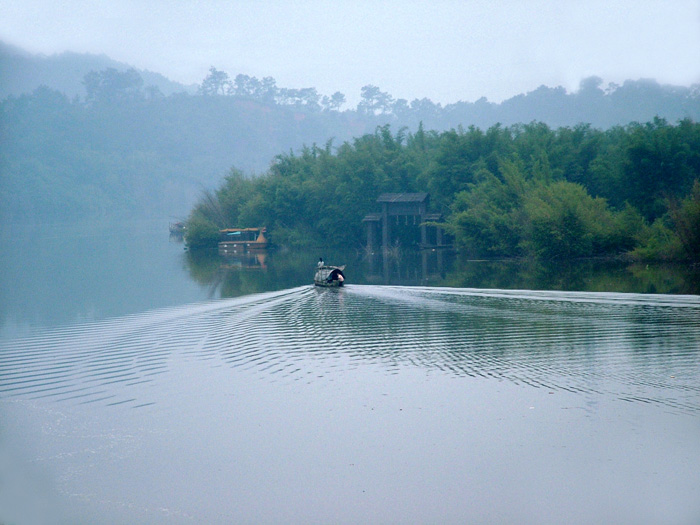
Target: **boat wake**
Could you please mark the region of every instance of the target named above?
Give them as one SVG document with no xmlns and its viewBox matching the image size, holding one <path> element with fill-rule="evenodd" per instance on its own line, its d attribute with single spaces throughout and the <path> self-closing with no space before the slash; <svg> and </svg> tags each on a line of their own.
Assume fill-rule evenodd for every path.
<svg viewBox="0 0 700 525">
<path fill-rule="evenodd" d="M 58 401 L 140 407 L 158 402 L 157 388 L 146 391 L 141 387 L 171 381 L 170 372 L 177 362 L 210 361 L 211 365 L 244 368 L 274 381 L 320 381 L 366 365 L 392 375 L 410 367 L 457 377 L 503 380 L 530 387 L 612 397 L 625 401 L 658 404 L 681 412 L 700 412 L 700 298 L 693 296 L 666 296 L 430 288 L 350 285 L 340 289 L 319 289 L 312 286 L 151 311 L 131 316 L 37 332 L 29 337 L 0 342 L 0 397 L 47 398 Z"/>
</svg>

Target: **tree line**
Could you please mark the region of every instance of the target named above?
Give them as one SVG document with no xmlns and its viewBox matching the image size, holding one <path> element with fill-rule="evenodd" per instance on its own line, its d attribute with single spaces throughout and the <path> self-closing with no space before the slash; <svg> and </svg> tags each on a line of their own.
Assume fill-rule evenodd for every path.
<svg viewBox="0 0 700 525">
<path fill-rule="evenodd" d="M 212 66 L 200 84 L 188 86 L 171 81 L 157 73 L 136 69 L 102 55 L 67 53 L 47 57 L 34 55 L 0 42 L 0 62 L 5 68 L 0 87 L 0 98 L 28 94 L 41 85 L 64 92 L 70 98 L 84 98 L 88 87 L 82 75 L 88 74 L 108 77 L 117 82 L 119 74 L 142 83 L 141 94 L 146 97 L 180 94 L 232 97 L 310 112 L 325 111 L 351 112 L 364 118 L 379 117 L 371 126 L 389 123 L 397 127 L 407 125 L 414 131 L 420 121 L 429 129 L 446 130 L 461 124 L 471 124 L 485 129 L 498 122 L 507 125 L 538 120 L 554 127 L 570 126 L 582 121 L 604 128 L 633 122 L 646 122 L 658 115 L 672 122 L 685 118 L 700 120 L 700 85 L 683 86 L 661 85 L 651 79 L 626 80 L 622 84 L 606 83 L 597 75 L 582 79 L 577 91 L 569 92 L 561 87 L 541 86 L 534 90 L 497 103 L 483 97 L 473 102 L 459 101 L 442 105 L 425 97 L 412 100 L 394 96 L 374 85 L 361 87 L 360 100 L 355 107 L 349 107 L 344 93 L 320 94 L 312 87 L 278 87 L 274 78 L 267 76 L 261 79 L 241 73 L 231 75 Z"/>
<path fill-rule="evenodd" d="M 553 127 L 569 126 L 581 122 L 604 128 L 631 122 L 644 122 L 660 115 L 672 122 L 686 118 L 700 121 L 700 84 L 687 87 L 660 85 L 651 79 L 629 80 L 620 85 L 611 82 L 605 85 L 602 78 L 594 76 L 583 79 L 577 92 L 569 93 L 562 87 L 539 86 L 536 90 L 513 97 L 498 104 L 483 97 L 474 102 L 460 101 L 444 105 L 425 98 L 411 100 L 396 97 L 372 84 L 361 87 L 360 100 L 355 108 L 346 108 L 346 95 L 338 91 L 329 96 L 321 94 L 314 87 L 298 88 L 279 87 L 273 77 L 268 76 L 261 79 L 240 73 L 232 79 L 227 73 L 212 66 L 197 89 L 197 94 L 206 97 L 230 97 L 308 113 L 337 112 L 351 113 L 376 125 L 388 123 L 415 129 L 420 122 L 431 129 L 450 129 L 466 122 L 484 128 L 499 123 L 506 125 L 536 121 L 544 122 Z M 121 71 L 111 67 L 100 71 L 92 71 L 83 78 L 86 103 L 113 103 L 125 99 L 152 99 L 164 96 L 158 87 L 153 85 L 145 86 L 141 75 L 134 68 Z"/>
<path fill-rule="evenodd" d="M 196 93 L 164 93 L 134 69 L 106 68 L 85 73 L 82 80 L 84 95 L 72 97 L 43 85 L 30 94 L 12 95 L 0 100 L 0 219 L 4 222 L 37 222 L 146 215 L 157 216 L 183 216 L 197 200 L 201 187 L 215 188 L 232 164 L 248 175 L 267 172 L 279 152 L 290 151 L 303 156 L 303 144 L 323 144 L 332 136 L 331 154 L 338 155 L 339 147 L 386 125 L 398 130 L 402 141 L 417 135 L 420 126 L 446 134 L 464 122 L 489 131 L 497 121 L 515 133 L 519 122 L 540 122 L 554 129 L 571 127 L 584 120 L 599 129 L 614 129 L 610 123 L 651 120 L 656 112 L 672 121 L 700 119 L 700 92 L 697 87 L 673 88 L 650 81 L 631 81 L 604 89 L 599 78 L 586 79 L 577 93 L 567 93 L 561 88 L 544 88 L 494 105 L 485 99 L 470 103 L 460 102 L 443 106 L 426 99 L 410 101 L 395 98 L 373 85 L 363 86 L 360 103 L 353 109 L 345 109 L 345 96 L 338 92 L 326 97 L 312 88 L 280 88 L 270 76 L 261 80 L 242 74 L 231 77 L 212 67 Z M 639 210 L 648 204 L 637 202 Z"/>
<path fill-rule="evenodd" d="M 275 243 L 291 245 L 340 245 L 360 247 L 364 241 L 362 218 L 376 209 L 376 197 L 385 192 L 429 192 L 432 206 L 445 217 L 444 225 L 460 252 L 477 257 L 530 257 L 553 259 L 606 256 L 688 260 L 700 260 L 700 125 L 688 119 L 672 124 L 658 118 L 643 124 L 636 123 L 601 130 L 585 124 L 554 129 L 542 123 L 435 131 L 398 129 L 394 134 L 388 124 L 334 148 L 332 142 L 277 156 L 267 173 L 252 178 L 233 168 L 218 190 L 206 192 L 190 213 L 186 240 L 193 250 L 215 245 L 219 229 L 229 227 L 267 226 Z"/>
<path fill-rule="evenodd" d="M 366 118 L 377 117 L 384 123 L 415 128 L 421 122 L 431 129 L 449 129 L 465 122 L 481 127 L 489 127 L 495 123 L 512 124 L 538 120 L 556 128 L 582 122 L 605 128 L 633 121 L 643 122 L 661 114 L 672 121 L 688 118 L 700 121 L 700 85 L 685 87 L 660 85 L 652 79 L 629 80 L 620 85 L 613 83 L 604 84 L 603 78 L 595 76 L 582 79 L 577 92 L 569 93 L 562 87 L 548 87 L 543 85 L 531 92 L 515 96 L 498 104 L 483 97 L 474 102 L 459 101 L 444 105 L 434 102 L 428 98 L 409 100 L 395 97 L 377 86 L 369 84 L 361 87 L 360 100 L 355 108 L 346 108 L 346 95 L 338 91 L 329 96 L 319 94 L 315 88 L 290 89 L 278 87 L 274 78 L 265 76 L 262 80 L 240 73 L 232 81 L 227 73 L 212 66 L 198 89 L 199 94 L 211 96 L 235 96 L 310 111 L 351 111 Z"/>
<path fill-rule="evenodd" d="M 165 96 L 154 86 L 145 86 L 136 70 L 119 71 L 108 68 L 86 74 L 83 79 L 85 96 L 70 98 L 61 92 L 42 86 L 27 94 L 7 97 L 0 102 L 0 219 L 4 222 L 37 222 L 142 216 L 183 216 L 196 200 L 201 188 L 215 186 L 233 163 L 250 174 L 266 170 L 276 153 L 335 136 L 344 140 L 365 131 L 364 124 L 338 112 L 301 112 L 299 108 L 273 105 L 239 96 L 199 96 L 182 93 Z"/>
</svg>

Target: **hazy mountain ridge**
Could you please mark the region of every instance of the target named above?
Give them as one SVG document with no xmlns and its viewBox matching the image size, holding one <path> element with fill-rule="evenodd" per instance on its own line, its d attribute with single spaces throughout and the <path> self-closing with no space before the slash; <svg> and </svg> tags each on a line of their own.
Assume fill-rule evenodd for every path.
<svg viewBox="0 0 700 525">
<path fill-rule="evenodd" d="M 362 119 L 372 125 L 390 124 L 416 129 L 421 121 L 426 129 L 447 130 L 452 128 L 473 126 L 486 128 L 498 123 L 506 125 L 539 121 L 554 127 L 571 126 L 584 122 L 603 129 L 632 122 L 647 122 L 658 116 L 672 122 L 688 118 L 700 121 L 700 83 L 689 86 L 662 85 L 651 79 L 626 80 L 621 86 L 611 83 L 605 84 L 602 78 L 592 76 L 581 80 L 579 90 L 569 93 L 562 86 L 550 87 L 543 85 L 532 91 L 516 95 L 499 103 L 490 102 L 485 96 L 473 102 L 461 100 L 446 104 L 435 103 L 427 98 L 412 100 L 397 99 L 375 86 L 369 85 L 362 88 L 362 99 L 356 108 L 341 108 L 345 111 L 356 111 Z M 42 84 L 65 94 L 70 98 L 86 96 L 83 80 L 86 74 L 111 68 L 121 71 L 135 69 L 143 80 L 143 88 L 154 86 L 167 96 L 177 93 L 196 94 L 201 85 L 185 85 L 171 80 L 159 73 L 137 69 L 104 55 L 83 54 L 68 52 L 49 56 L 35 55 L 0 41 L 0 99 L 31 93 Z M 312 91 L 320 100 L 321 96 L 312 88 L 300 90 L 282 88 L 278 91 Z"/>
<path fill-rule="evenodd" d="M 508 126 L 538 121 L 554 128 L 575 126 L 583 122 L 600 129 L 637 122 L 648 122 L 659 116 L 672 123 L 684 118 L 700 121 L 700 86 L 681 87 L 663 86 L 651 80 L 626 81 L 622 86 L 604 85 L 600 78 L 585 79 L 576 93 L 545 86 L 497 104 L 486 99 L 443 105 L 427 100 L 397 100 L 373 86 L 366 86 L 357 108 L 341 111 L 325 104 L 314 88 L 298 90 L 277 87 L 271 77 L 272 92 L 227 90 L 225 94 L 205 95 L 202 90 L 177 84 L 156 73 L 137 72 L 136 82 L 125 90 L 115 83 L 110 91 L 86 93 L 85 76 L 95 72 L 128 72 L 130 67 L 102 56 L 67 53 L 44 58 L 0 43 L 0 216 L 5 222 L 36 221 L 135 214 L 184 215 L 204 188 L 216 187 L 233 166 L 249 175 L 266 172 L 276 155 L 299 151 L 305 146 L 330 144 L 332 149 L 387 124 L 394 130 L 443 132 L 450 129 L 489 128 L 497 124 Z M 257 80 L 239 74 L 231 85 L 239 81 Z"/>
<path fill-rule="evenodd" d="M 106 55 L 82 54 L 69 51 L 52 55 L 36 55 L 0 41 L 0 100 L 12 94 L 16 96 L 32 92 L 40 86 L 44 85 L 66 94 L 69 98 L 85 96 L 85 88 L 82 83 L 85 75 L 90 72 L 113 68 L 119 71 L 124 71 L 134 67 L 112 59 Z M 171 80 L 160 74 L 145 70 L 136 69 L 143 79 L 145 86 L 155 86 L 165 95 L 181 92 L 196 93 L 197 86 L 187 86 Z"/>
</svg>

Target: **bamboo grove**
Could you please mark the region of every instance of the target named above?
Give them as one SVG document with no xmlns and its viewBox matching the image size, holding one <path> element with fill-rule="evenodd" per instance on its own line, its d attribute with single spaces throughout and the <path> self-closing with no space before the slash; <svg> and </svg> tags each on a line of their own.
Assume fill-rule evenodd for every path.
<svg viewBox="0 0 700 525">
<path fill-rule="evenodd" d="M 322 147 L 314 145 L 295 153 L 277 155 L 268 172 L 252 178 L 233 168 L 218 190 L 205 192 L 190 214 L 186 239 L 191 249 L 206 248 L 215 242 L 219 228 L 266 225 L 276 244 L 295 246 L 312 245 L 343 245 L 360 247 L 364 239 L 362 216 L 376 209 L 376 197 L 383 192 L 429 192 L 432 206 L 445 216 L 445 227 L 460 252 L 477 257 L 531 257 L 549 259 L 567 259 L 587 257 L 621 257 L 698 261 L 700 257 L 700 124 L 685 119 L 673 125 L 659 118 L 647 123 L 634 123 L 602 131 L 585 124 L 554 129 L 538 121 L 523 125 L 462 128 L 441 132 L 423 130 L 422 124 L 413 134 L 404 128 L 394 132 L 387 126 L 335 147 L 331 140 Z"/>
</svg>

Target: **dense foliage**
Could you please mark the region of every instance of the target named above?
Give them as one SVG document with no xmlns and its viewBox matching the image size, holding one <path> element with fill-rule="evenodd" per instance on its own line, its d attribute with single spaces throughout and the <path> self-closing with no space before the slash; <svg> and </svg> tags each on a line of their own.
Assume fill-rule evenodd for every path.
<svg viewBox="0 0 700 525">
<path fill-rule="evenodd" d="M 485 131 L 475 128 L 435 132 L 400 130 L 393 135 L 388 125 L 333 149 L 332 143 L 304 148 L 299 154 L 280 154 L 266 174 L 252 179 L 233 169 L 218 191 L 206 193 L 191 213 L 188 238 L 206 246 L 207 233 L 222 227 L 267 226 L 278 244 L 315 244 L 360 246 L 364 240 L 362 217 L 377 209 L 376 200 L 380 193 L 425 191 L 431 194 L 432 205 L 446 217 L 446 227 L 460 251 L 479 257 L 532 256 L 549 259 L 618 255 L 627 253 L 650 258 L 699 259 L 700 203 L 700 125 L 686 119 L 673 126 L 661 118 L 645 124 L 632 124 L 603 131 L 585 125 L 553 129 L 542 123 L 504 127 L 497 125 Z"/>
<path fill-rule="evenodd" d="M 321 198 L 305 212 L 331 223 L 323 228 L 332 234 L 333 213 L 353 206 L 364 211 L 374 190 L 426 189 L 442 210 L 449 211 L 467 197 L 457 195 L 481 180 L 481 175 L 503 173 L 502 165 L 516 153 L 526 165 L 531 159 L 518 122 L 542 121 L 543 137 L 528 131 L 527 140 L 549 140 L 550 127 L 557 129 L 559 151 L 547 151 L 550 158 L 562 155 L 550 169 L 566 172 L 565 181 L 582 184 L 592 197 L 604 196 L 616 211 L 627 201 L 650 221 L 665 214 L 668 197 L 682 198 L 687 190 L 688 146 L 676 128 L 668 125 L 663 133 L 639 125 L 635 131 L 610 126 L 662 116 L 670 121 L 700 121 L 700 91 L 697 86 L 673 87 L 642 80 L 604 87 L 596 76 L 583 81 L 578 92 L 544 87 L 497 104 L 482 99 L 472 103 L 461 101 L 443 106 L 426 99 L 409 101 L 396 98 L 372 85 L 363 86 L 358 106 L 346 110 L 345 94 L 322 95 L 313 88 L 280 88 L 272 77 L 257 78 L 239 74 L 234 77 L 212 67 L 200 86 L 179 86 L 156 74 L 132 69 L 104 58 L 70 54 L 41 58 L 0 46 L 0 131 L 0 219 L 3 223 L 81 220 L 149 215 L 182 217 L 193 206 L 203 188 L 215 188 L 232 165 L 246 173 L 243 179 L 267 171 L 274 156 L 281 152 L 296 152 L 273 161 L 272 173 L 294 173 L 301 158 L 317 157 L 347 174 L 337 180 L 342 187 L 322 190 L 340 195 L 332 208 Z M 283 214 L 282 198 L 256 193 L 254 197 L 281 215 L 276 220 L 282 230 L 303 238 L 306 234 Z M 582 120 L 610 132 L 599 146 L 594 131 L 574 125 Z M 379 126 L 383 152 L 365 136 Z M 460 123 L 472 124 L 486 132 L 458 132 Z M 357 227 L 346 224 L 340 235 L 355 239 Z M 299 189 L 291 182 L 282 189 L 293 201 Z M 329 148 L 315 146 L 332 138 Z M 386 125 L 401 132 L 392 137 Z M 352 192 L 360 186 L 364 193 L 356 197 Z M 421 123 L 436 132 L 422 132 Z M 486 171 L 471 166 L 478 161 Z"/>
<path fill-rule="evenodd" d="M 266 170 L 275 154 L 335 135 L 347 139 L 356 131 L 350 118 L 337 112 L 330 114 L 301 113 L 293 108 L 271 106 L 241 97 L 176 94 L 167 97 L 152 89 L 144 88 L 141 79 L 133 70 L 121 73 L 110 69 L 86 75 L 84 80 L 87 93 L 83 99 L 72 99 L 46 87 L 40 87 L 30 94 L 0 100 L 0 219 L 4 222 L 35 222 L 151 214 L 155 216 L 182 215 L 193 205 L 202 187 L 215 187 L 233 163 L 249 173 Z"/>
</svg>

